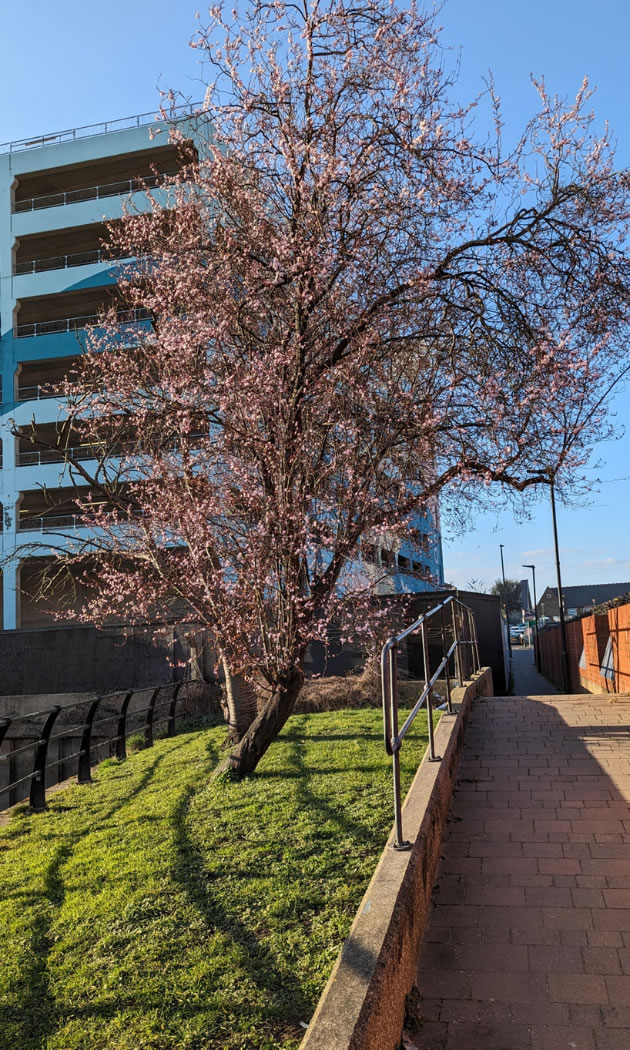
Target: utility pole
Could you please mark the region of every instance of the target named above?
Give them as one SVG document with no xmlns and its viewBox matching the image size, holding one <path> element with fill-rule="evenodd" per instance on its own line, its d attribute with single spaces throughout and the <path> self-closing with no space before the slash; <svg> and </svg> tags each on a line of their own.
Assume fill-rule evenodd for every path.
<svg viewBox="0 0 630 1050">
<path fill-rule="evenodd" d="M 561 634 L 562 656 L 562 673 L 565 694 L 570 692 L 570 683 L 566 626 L 564 611 L 558 539 L 555 501 L 554 482 L 553 475 L 550 475 L 550 490 L 556 564 L 558 598 Z"/>
<path fill-rule="evenodd" d="M 523 564 L 523 567 L 531 568 L 533 576 L 533 593 L 534 603 L 535 625 L 535 659 L 536 669 L 540 671 L 539 650 L 539 630 L 538 623 L 537 602 L 535 576 L 535 564 Z"/>
</svg>

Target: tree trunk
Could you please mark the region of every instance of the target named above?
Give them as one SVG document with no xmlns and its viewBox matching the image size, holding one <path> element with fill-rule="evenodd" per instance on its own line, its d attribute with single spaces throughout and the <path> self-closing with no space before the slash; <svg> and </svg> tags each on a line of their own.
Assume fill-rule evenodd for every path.
<svg viewBox="0 0 630 1050">
<path fill-rule="evenodd" d="M 241 740 L 228 758 L 226 768 L 239 776 L 243 776 L 254 771 L 258 763 L 270 745 L 280 732 L 293 710 L 304 680 L 304 673 L 295 668 L 282 679 L 266 706 L 254 720 Z"/>
<path fill-rule="evenodd" d="M 257 710 L 256 694 L 253 684 L 240 675 L 233 675 L 230 670 L 226 659 L 222 657 L 222 663 L 225 679 L 226 703 L 227 712 L 226 717 L 228 727 L 229 737 L 232 743 L 238 743 L 256 718 Z"/>
</svg>

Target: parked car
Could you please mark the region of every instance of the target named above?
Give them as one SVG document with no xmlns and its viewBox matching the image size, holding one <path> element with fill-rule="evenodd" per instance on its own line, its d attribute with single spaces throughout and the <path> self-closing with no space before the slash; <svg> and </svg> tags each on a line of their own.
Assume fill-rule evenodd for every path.
<svg viewBox="0 0 630 1050">
<path fill-rule="evenodd" d="M 526 631 L 527 629 L 525 624 L 519 624 L 510 626 L 510 638 L 513 643 L 523 644 L 526 636 Z"/>
</svg>

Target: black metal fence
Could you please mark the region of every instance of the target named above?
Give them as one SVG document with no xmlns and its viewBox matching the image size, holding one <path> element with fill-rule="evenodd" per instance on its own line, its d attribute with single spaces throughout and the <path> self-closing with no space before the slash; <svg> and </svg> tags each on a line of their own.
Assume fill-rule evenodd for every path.
<svg viewBox="0 0 630 1050">
<path fill-rule="evenodd" d="M 147 694 L 148 690 L 130 690 L 54 706 L 38 711 L 0 718 L 0 747 L 11 730 L 22 729 L 24 738 L 33 733 L 33 740 L 0 755 L 0 767 L 33 751 L 32 770 L 0 787 L 0 797 L 24 785 L 30 784 L 28 795 L 30 807 L 38 812 L 46 808 L 46 786 L 65 778 L 59 775 L 60 769 L 75 761 L 78 784 L 91 782 L 91 767 L 103 757 L 97 752 L 104 747 L 119 759 L 126 758 L 127 736 L 142 730 L 145 748 L 153 745 L 155 727 L 166 723 L 166 735 L 172 737 L 175 733 L 175 717 L 181 688 L 185 681 L 156 687 L 151 690 L 148 705 L 129 708 L 134 697 L 141 693 Z M 57 742 L 59 752 L 63 741 L 80 738 L 78 750 L 50 761 L 50 745 Z M 71 723 L 53 733 L 59 717 L 65 718 L 78 709 L 78 717 L 72 714 Z M 97 719 L 102 704 L 115 708 Z M 108 722 L 111 729 L 104 733 L 103 728 Z"/>
</svg>

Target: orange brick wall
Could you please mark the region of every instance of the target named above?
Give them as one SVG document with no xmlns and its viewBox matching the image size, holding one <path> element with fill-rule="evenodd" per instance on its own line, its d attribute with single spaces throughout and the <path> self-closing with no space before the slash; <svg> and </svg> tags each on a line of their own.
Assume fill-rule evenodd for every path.
<svg viewBox="0 0 630 1050">
<path fill-rule="evenodd" d="M 614 664 L 616 674 L 615 683 L 617 692 L 630 692 L 630 604 L 609 610 L 608 617 L 613 643 Z"/>
<path fill-rule="evenodd" d="M 610 610 L 604 614 L 593 615 L 567 624 L 567 644 L 571 692 L 610 692 L 621 693 L 630 692 L 630 603 Z M 559 688 L 563 688 L 561 653 L 561 632 L 559 626 L 540 631 L 540 663 L 543 674 Z M 599 674 L 609 635 L 612 636 L 615 677 L 615 683 Z M 583 648 L 586 667 L 579 668 L 579 662 Z"/>
</svg>

